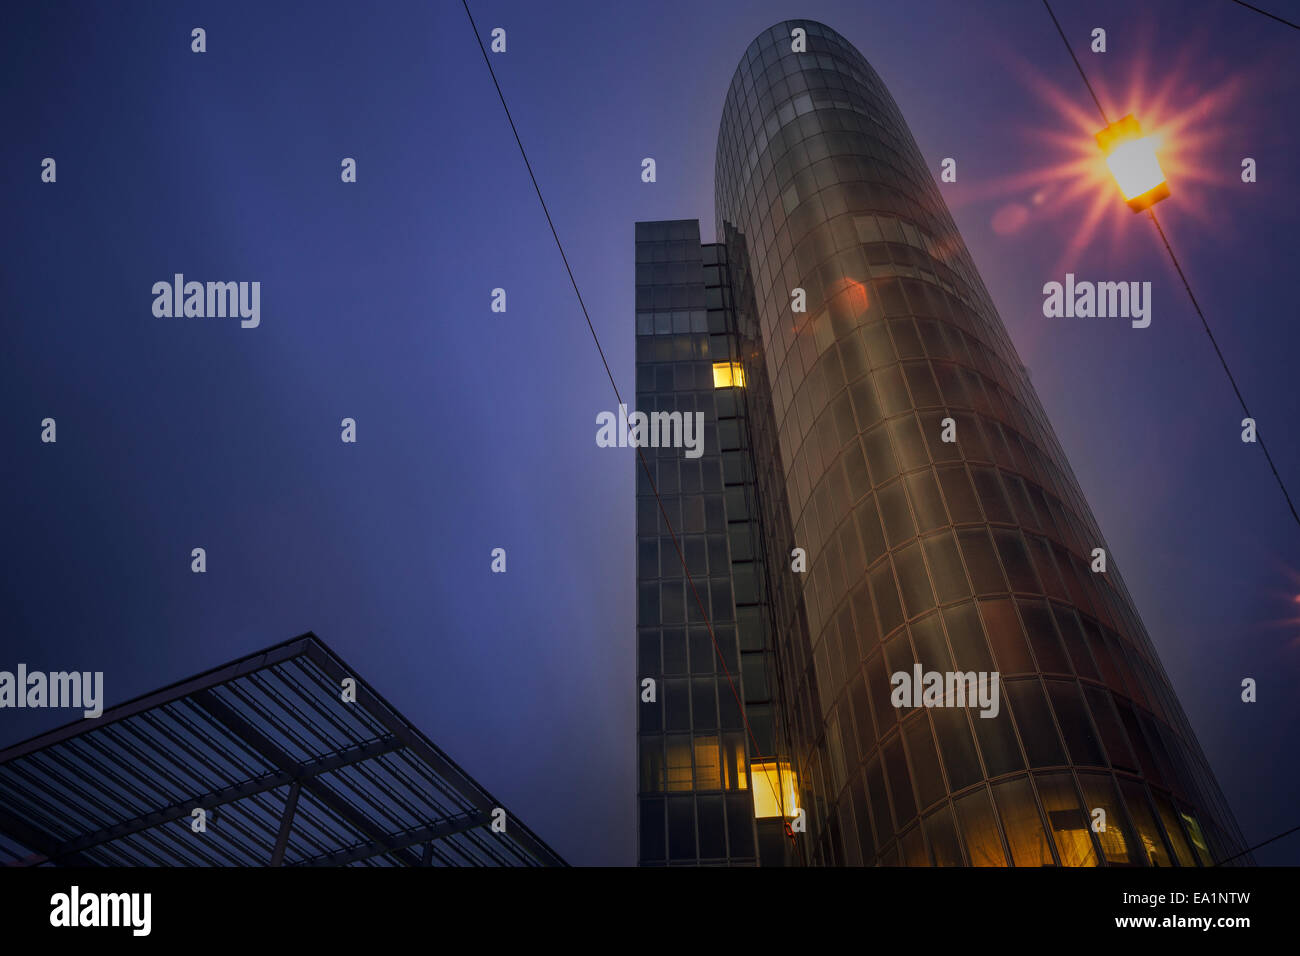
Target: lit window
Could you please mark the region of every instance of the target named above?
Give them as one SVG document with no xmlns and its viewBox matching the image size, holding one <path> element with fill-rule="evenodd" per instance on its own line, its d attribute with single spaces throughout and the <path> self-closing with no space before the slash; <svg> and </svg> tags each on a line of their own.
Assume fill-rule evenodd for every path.
<svg viewBox="0 0 1300 956">
<path fill-rule="evenodd" d="M 719 744 L 717 736 L 695 738 L 694 743 L 695 754 L 696 788 L 702 790 L 712 790 L 721 789 L 721 769 L 719 763 Z"/>
<path fill-rule="evenodd" d="M 1114 863 L 1122 863 L 1127 864 L 1131 862 L 1128 846 L 1123 830 L 1117 825 L 1110 825 L 1103 831 L 1098 831 L 1098 838 L 1101 844 L 1103 852 L 1107 860 Z"/>
<path fill-rule="evenodd" d="M 1063 820 L 1058 816 L 1053 816 L 1051 820 L 1058 851 L 1063 866 L 1071 867 L 1096 866 L 1094 851 L 1088 835 L 1087 828 L 1074 826 L 1072 819 Z"/>
<path fill-rule="evenodd" d="M 739 387 L 744 387 L 744 375 L 740 362 L 719 362 L 713 364 L 714 388 Z"/>
<path fill-rule="evenodd" d="M 751 766 L 752 788 L 756 817 L 761 819 L 779 817 L 794 818 L 797 813 L 797 788 L 796 781 L 787 761 L 773 762 L 756 763 Z"/>
<path fill-rule="evenodd" d="M 690 791 L 693 787 L 690 738 L 684 735 L 670 735 L 667 740 L 666 789 L 670 791 Z"/>
<path fill-rule="evenodd" d="M 746 755 L 743 736 L 736 734 L 728 734 L 724 739 L 724 752 L 722 760 L 724 776 L 724 785 L 727 790 L 744 790 L 749 785 L 745 767 L 746 763 Z"/>
<path fill-rule="evenodd" d="M 1179 815 L 1186 827 L 1194 847 L 1204 866 L 1212 866 L 1212 858 L 1203 833 L 1198 823 L 1192 816 L 1180 811 Z"/>
</svg>

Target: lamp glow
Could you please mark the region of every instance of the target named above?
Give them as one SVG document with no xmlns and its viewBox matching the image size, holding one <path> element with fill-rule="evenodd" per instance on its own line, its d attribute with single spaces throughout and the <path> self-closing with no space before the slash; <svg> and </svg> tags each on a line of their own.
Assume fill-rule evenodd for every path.
<svg viewBox="0 0 1300 956">
<path fill-rule="evenodd" d="M 1170 191 L 1156 154 L 1157 139 L 1152 136 L 1143 136 L 1140 125 L 1133 115 L 1129 114 L 1096 134 L 1096 139 L 1106 158 L 1106 162 L 1130 209 L 1135 213 L 1146 209 L 1170 195 Z"/>
</svg>

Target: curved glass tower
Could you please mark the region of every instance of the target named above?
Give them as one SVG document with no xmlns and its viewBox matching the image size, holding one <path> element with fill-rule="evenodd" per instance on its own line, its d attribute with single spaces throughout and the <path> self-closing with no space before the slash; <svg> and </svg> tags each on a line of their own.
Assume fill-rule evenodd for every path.
<svg viewBox="0 0 1300 956">
<path fill-rule="evenodd" d="M 747 408 L 738 438 L 752 465 L 765 603 L 758 641 L 741 626 L 740 643 L 769 649 L 773 756 L 750 737 L 748 760 L 791 769 L 806 830 L 788 839 L 787 863 L 875 865 L 1208 865 L 1239 853 L 1245 845 L 1109 553 L 1105 572 L 1093 570 L 1094 549 L 1107 548 L 1064 454 L 905 121 L 874 69 L 842 36 L 815 21 L 788 21 L 766 30 L 746 50 L 726 96 L 716 158 L 717 235 L 731 268 L 726 320 L 744 374 L 726 382 Z M 895 674 L 913 675 L 926 672 L 1000 675 L 995 716 L 975 706 L 894 706 Z M 792 570 L 794 548 L 806 552 L 807 571 Z M 806 31 L 806 50 L 792 50 L 795 29 Z M 799 289 L 807 311 L 795 311 Z"/>
</svg>

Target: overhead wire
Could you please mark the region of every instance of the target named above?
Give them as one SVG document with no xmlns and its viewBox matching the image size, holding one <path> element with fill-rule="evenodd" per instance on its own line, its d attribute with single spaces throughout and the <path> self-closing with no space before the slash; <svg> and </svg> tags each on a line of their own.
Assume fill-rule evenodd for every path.
<svg viewBox="0 0 1300 956">
<path fill-rule="evenodd" d="M 542 209 L 603 366 L 619 405 L 625 404 L 594 326 L 533 169 L 467 1 L 461 0 L 465 11 Z M 700 596 L 677 535 L 669 517 L 643 449 L 637 445 L 637 454 L 682 567 L 685 579 L 699 609 L 724 675 L 738 706 L 744 727 L 758 757 L 763 757 L 745 709 L 743 701 L 720 646 L 706 608 Z M 772 783 L 770 775 L 764 773 L 764 777 L 772 788 L 780 811 L 785 816 L 783 788 Z"/>
<path fill-rule="evenodd" d="M 1151 207 L 1147 211 L 1177 272 L 1246 417 L 1253 419 L 1235 377 L 1231 371 L 1188 280 L 1187 276 L 1174 252 L 1165 232 Z M 1048 0 L 1042 1 L 1099 112 L 1108 127 L 1110 122 L 1105 111 Z M 1300 517 L 1292 498 L 1260 433 L 1256 431 L 1255 436 L 1296 524 L 1300 527 Z M 1218 866 L 1300 830 L 1297 826 L 1214 864 Z M 1287 25 L 1300 29 L 1297 25 L 1268 13 L 1239 0 L 1232 0 L 1240 5 L 1261 13 Z"/>
</svg>

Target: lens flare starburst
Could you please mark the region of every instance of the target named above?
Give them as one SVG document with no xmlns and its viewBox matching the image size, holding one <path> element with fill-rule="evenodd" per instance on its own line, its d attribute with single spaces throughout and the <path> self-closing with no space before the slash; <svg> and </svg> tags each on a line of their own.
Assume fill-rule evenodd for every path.
<svg viewBox="0 0 1300 956">
<path fill-rule="evenodd" d="M 1105 122 L 1085 90 L 1078 83 L 1063 88 L 1023 61 L 1018 66 L 1030 91 L 1050 109 L 1048 124 L 1020 130 L 1031 146 L 1027 154 L 1045 158 L 1034 167 L 965 191 L 965 202 L 1000 198 L 1013 200 L 994 214 L 994 231 L 1004 235 L 1018 233 L 1033 224 L 1061 220 L 1073 223 L 1059 265 L 1076 262 L 1080 252 L 1106 230 L 1113 241 L 1119 242 L 1132 216 L 1096 136 L 1101 129 L 1131 114 L 1140 124 L 1146 153 L 1160 166 L 1180 209 L 1205 224 L 1210 224 L 1208 190 L 1232 182 L 1232 170 L 1224 168 L 1217 152 L 1236 132 L 1236 108 L 1246 82 L 1239 73 L 1207 85 L 1203 56 L 1190 47 L 1153 82 L 1151 53 L 1135 54 L 1129 76 L 1116 90 L 1097 69 L 1089 78 L 1106 113 Z"/>
</svg>

